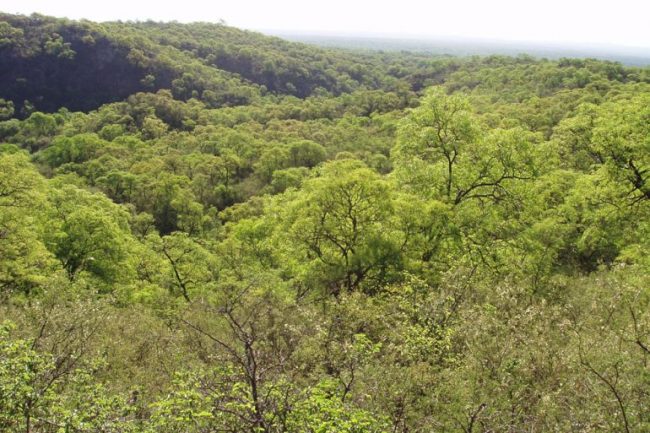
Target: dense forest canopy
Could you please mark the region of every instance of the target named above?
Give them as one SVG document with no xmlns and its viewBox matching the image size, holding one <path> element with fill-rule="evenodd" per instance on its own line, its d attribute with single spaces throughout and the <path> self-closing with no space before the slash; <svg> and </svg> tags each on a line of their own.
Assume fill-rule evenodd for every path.
<svg viewBox="0 0 650 433">
<path fill-rule="evenodd" d="M 650 101 L 650 69 L 591 59 L 544 60 L 526 56 L 449 57 L 401 52 L 360 52 L 313 47 L 218 24 L 73 21 L 48 17 L 0 15 L 0 431 L 36 433 L 83 432 L 411 433 L 416 432 L 650 432 Z"/>
</svg>

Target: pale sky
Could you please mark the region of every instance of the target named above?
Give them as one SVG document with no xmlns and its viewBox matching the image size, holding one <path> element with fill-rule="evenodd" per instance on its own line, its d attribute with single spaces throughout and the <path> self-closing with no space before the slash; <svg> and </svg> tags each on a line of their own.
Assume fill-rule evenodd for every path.
<svg viewBox="0 0 650 433">
<path fill-rule="evenodd" d="M 646 47 L 650 50 L 650 0 L 419 0 L 318 0 L 192 0 L 172 1 L 106 0 L 99 1 L 47 0 L 0 0 L 0 12 L 29 14 L 33 12 L 60 17 L 84 18 L 96 21 L 120 20 L 197 21 L 218 21 L 222 19 L 229 25 L 247 29 L 354 35 L 415 36 L 480 38 L 510 41 L 561 42 Z"/>
</svg>

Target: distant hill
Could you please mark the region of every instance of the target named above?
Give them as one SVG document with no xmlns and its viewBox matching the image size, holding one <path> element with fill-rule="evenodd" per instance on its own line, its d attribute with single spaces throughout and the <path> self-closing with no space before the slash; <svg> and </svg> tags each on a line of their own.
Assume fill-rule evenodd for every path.
<svg viewBox="0 0 650 433">
<path fill-rule="evenodd" d="M 531 80 L 525 86 L 542 80 L 551 86 L 536 91 L 541 95 L 566 87 L 582 86 L 592 80 L 586 76 L 604 74 L 609 79 L 643 81 L 647 71 L 624 68 L 619 63 L 590 60 L 553 63 L 527 55 L 512 57 L 501 55 L 460 58 L 450 54 L 486 54 L 500 51 L 491 46 L 473 46 L 461 43 L 436 45 L 425 41 L 413 41 L 283 35 L 303 42 L 293 42 L 272 36 L 213 23 L 105 22 L 76 21 L 37 15 L 25 16 L 0 13 L 0 98 L 12 103 L 16 117 L 25 117 L 35 111 L 53 112 L 63 107 L 73 111 L 89 111 L 111 102 L 122 101 L 132 94 L 168 89 L 176 100 L 198 99 L 211 108 L 248 105 L 264 98 L 291 96 L 303 99 L 312 96 L 337 96 L 361 90 L 380 90 L 402 94 L 451 80 L 461 87 L 473 88 L 485 80 L 486 68 L 508 67 L 514 73 L 527 65 L 536 65 L 534 71 L 525 69 Z M 561 51 L 537 54 L 548 57 L 559 56 Z M 511 46 L 506 52 L 514 55 L 522 50 Z M 556 75 L 552 80 L 546 80 L 549 73 Z M 349 48 L 328 48 L 314 44 Z M 629 59 L 620 58 L 622 62 L 635 63 Z"/>
<path fill-rule="evenodd" d="M 291 41 L 301 42 L 323 47 L 383 51 L 406 51 L 442 55 L 466 56 L 475 55 L 513 55 L 526 54 L 541 58 L 556 59 L 565 57 L 578 58 L 591 58 L 614 61 L 631 66 L 643 66 L 650 65 L 650 50 L 638 47 L 609 46 L 551 43 L 527 42 L 514 42 L 491 40 L 476 40 L 465 38 L 440 38 L 412 37 L 406 38 L 374 36 L 344 36 L 311 34 L 292 32 L 264 31 Z"/>
</svg>

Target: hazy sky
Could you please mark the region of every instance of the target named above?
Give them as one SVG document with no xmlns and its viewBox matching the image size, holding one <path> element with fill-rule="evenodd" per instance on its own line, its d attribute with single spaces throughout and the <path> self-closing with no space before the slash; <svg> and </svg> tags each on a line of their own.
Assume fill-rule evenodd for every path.
<svg viewBox="0 0 650 433">
<path fill-rule="evenodd" d="M 4 12 L 29 14 L 35 12 L 59 17 L 84 18 L 98 21 L 115 20 L 138 20 L 217 21 L 222 19 L 231 25 L 248 29 L 294 31 L 318 33 L 377 34 L 392 36 L 456 36 L 505 40 L 588 43 L 633 46 L 650 48 L 650 0 L 445 0 L 441 1 L 411 0 L 359 0 L 215 0 L 151 1 L 129 0 L 76 1 L 68 0 L 0 0 L 0 10 Z"/>
</svg>

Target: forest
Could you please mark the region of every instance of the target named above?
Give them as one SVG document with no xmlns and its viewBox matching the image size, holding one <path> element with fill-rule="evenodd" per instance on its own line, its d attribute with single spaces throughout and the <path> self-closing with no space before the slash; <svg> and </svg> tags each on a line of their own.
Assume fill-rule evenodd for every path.
<svg viewBox="0 0 650 433">
<path fill-rule="evenodd" d="M 404 52 L 360 51 L 311 46 L 219 24 L 75 21 L 44 16 L 0 14 L 0 433 L 327 433 L 650 432 L 650 68 L 592 59 L 539 59 L 527 55 L 454 57 Z"/>
</svg>

